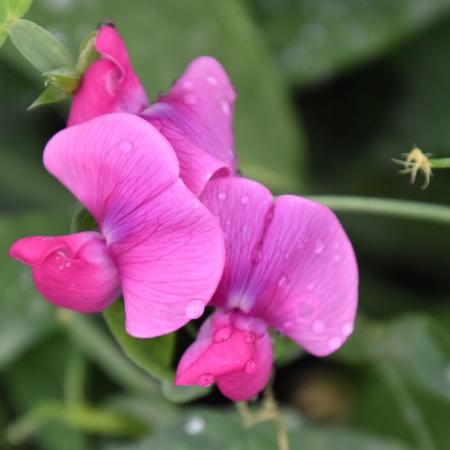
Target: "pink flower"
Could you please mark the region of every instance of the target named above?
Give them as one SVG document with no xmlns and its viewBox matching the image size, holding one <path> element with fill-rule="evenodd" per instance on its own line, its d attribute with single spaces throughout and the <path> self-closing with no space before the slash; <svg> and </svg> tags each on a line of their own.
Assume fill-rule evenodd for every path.
<svg viewBox="0 0 450 450">
<path fill-rule="evenodd" d="M 232 120 L 232 113 L 235 94 L 225 71 L 217 61 L 210 57 L 200 57 L 191 62 L 183 76 L 175 83 L 167 94 L 159 98 L 157 103 L 150 105 L 144 90 L 132 68 L 126 48 L 119 34 L 112 26 L 104 25 L 99 30 L 94 45 L 101 57 L 91 65 L 85 74 L 80 87 L 73 99 L 68 124 L 73 125 L 110 112 L 128 112 L 142 116 L 156 127 L 167 139 L 175 150 L 180 166 L 180 177 L 195 194 L 199 195 L 208 181 L 212 176 L 235 174 L 236 165 L 233 147 Z"/>
<path fill-rule="evenodd" d="M 171 332 L 181 327 L 191 319 L 200 316 L 218 284 L 224 266 L 224 249 L 222 233 L 214 217 L 186 187 L 180 179 L 178 162 L 171 146 L 150 123 L 132 114 L 116 113 L 99 117 L 83 124 L 67 128 L 52 138 L 45 148 L 44 166 L 87 208 L 99 226 L 99 232 L 84 232 L 58 237 L 28 237 L 14 243 L 9 252 L 10 256 L 31 267 L 35 286 L 49 301 L 59 306 L 82 312 L 94 312 L 102 310 L 112 303 L 122 291 L 124 297 L 127 332 L 135 337 L 151 337 Z"/>
<path fill-rule="evenodd" d="M 272 362 L 272 351 L 268 328 L 273 328 L 292 339 L 312 354 L 322 357 L 338 349 L 352 332 L 357 303 L 358 270 L 352 247 L 342 227 L 335 216 L 328 208 L 303 198 L 288 195 L 280 196 L 274 202 L 270 192 L 261 184 L 241 178 L 229 177 L 211 180 L 201 197 L 205 205 L 219 218 L 226 237 L 226 261 L 223 275 L 212 301 L 219 309 L 203 324 L 198 337 L 181 359 L 176 376 L 176 385 L 207 385 L 216 382 L 222 393 L 234 401 L 248 400 L 262 390 L 270 377 Z"/>
</svg>

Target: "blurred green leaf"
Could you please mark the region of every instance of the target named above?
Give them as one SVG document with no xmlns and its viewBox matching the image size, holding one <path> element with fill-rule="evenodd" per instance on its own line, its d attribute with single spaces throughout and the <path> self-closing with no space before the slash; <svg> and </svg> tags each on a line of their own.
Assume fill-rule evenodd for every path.
<svg viewBox="0 0 450 450">
<path fill-rule="evenodd" d="M 0 298 L 0 369 L 4 368 L 13 362 L 28 349 L 38 344 L 40 340 L 55 328 L 55 318 L 56 308 L 45 301 L 39 294 L 32 282 L 30 269 L 17 262 L 5 257 L 3 261 L 0 273 L 0 284 L 2 291 Z M 5 256 L 10 245 L 19 238 L 34 234 L 45 233 L 51 234 L 59 231 L 63 228 L 57 218 L 43 215 L 33 215 L 29 214 L 22 216 L 15 215 L 11 216 L 3 215 L 0 219 L 0 252 Z"/>
<path fill-rule="evenodd" d="M 176 386 L 173 381 L 173 379 L 162 380 L 162 391 L 165 397 L 169 400 L 174 403 L 183 403 L 192 401 L 206 396 L 210 394 L 212 390 L 212 387 L 188 386 Z"/>
<path fill-rule="evenodd" d="M 153 98 L 161 91 L 169 89 L 171 82 L 181 75 L 189 61 L 198 56 L 208 54 L 217 58 L 222 62 L 238 92 L 235 126 L 237 149 L 243 171 L 250 177 L 254 176 L 267 183 L 275 190 L 294 190 L 303 183 L 302 170 L 305 153 L 305 147 L 300 134 L 300 123 L 293 120 L 293 112 L 287 96 L 287 91 L 273 65 L 260 35 L 237 0 L 220 1 L 200 0 L 181 2 L 174 0 L 136 0 L 125 7 L 121 0 L 83 1 L 76 3 L 66 2 L 62 8 L 52 8 L 48 2 L 37 2 L 32 11 L 32 18 L 47 28 L 58 31 L 74 52 L 78 49 L 81 41 L 95 26 L 98 21 L 106 17 L 114 19 L 128 46 L 133 63 L 140 78 Z"/>
<path fill-rule="evenodd" d="M 248 0 L 254 12 L 267 36 L 282 70 L 288 78 L 302 86 L 328 78 L 343 70 L 388 51 L 419 32 L 425 27 L 450 12 L 450 3 L 446 0 L 370 0 L 362 2 L 358 0 Z"/>
<path fill-rule="evenodd" d="M 57 86 L 51 85 L 45 88 L 45 89 L 39 96 L 28 108 L 28 111 L 38 107 L 50 104 L 59 102 L 69 97 L 68 93 Z"/>
<path fill-rule="evenodd" d="M 158 449 L 195 450 L 199 449 L 218 450 L 272 450 L 278 448 L 276 437 L 277 431 L 274 423 L 270 421 L 257 425 L 249 429 L 244 428 L 236 411 L 199 410 L 190 412 L 183 420 L 143 441 L 129 445 L 115 445 L 107 446 L 104 450 L 139 450 Z M 395 450 L 404 450 L 408 448 L 397 441 L 382 438 L 354 430 L 328 427 L 316 427 L 299 423 L 296 417 L 287 417 L 288 421 L 290 448 L 297 450 Z"/>
<path fill-rule="evenodd" d="M 281 335 L 275 334 L 272 338 L 274 353 L 274 359 L 277 365 L 284 365 L 299 357 L 302 353 L 302 350 L 299 345 L 290 339 Z"/>
<path fill-rule="evenodd" d="M 0 48 L 7 37 L 10 26 L 14 23 L 15 20 L 19 19 L 26 14 L 32 3 L 32 0 L 0 0 Z"/>
<path fill-rule="evenodd" d="M 150 339 L 140 339 L 134 338 L 126 333 L 125 328 L 124 302 L 120 299 L 102 313 L 113 335 L 127 356 L 138 366 L 154 377 L 160 380 L 168 379 L 173 377 L 173 372 L 170 366 L 173 358 L 175 347 L 176 334 L 174 333 L 159 337 Z"/>
<path fill-rule="evenodd" d="M 404 379 L 437 396 L 450 401 L 450 384 L 448 378 L 450 359 L 450 337 L 446 331 L 442 331 L 432 319 L 422 316 L 408 316 L 389 322 L 372 322 L 360 317 L 355 332 L 346 345 L 337 353 L 336 357 L 352 362 L 361 363 L 377 364 L 378 362 L 391 364 L 401 374 Z"/>
<path fill-rule="evenodd" d="M 49 72 L 59 68 L 68 68 L 73 66 L 74 62 L 70 53 L 65 46 L 60 43 L 52 34 L 40 26 L 30 21 L 23 19 L 16 20 L 8 33 L 15 46 L 30 63 L 42 73 Z"/>
</svg>

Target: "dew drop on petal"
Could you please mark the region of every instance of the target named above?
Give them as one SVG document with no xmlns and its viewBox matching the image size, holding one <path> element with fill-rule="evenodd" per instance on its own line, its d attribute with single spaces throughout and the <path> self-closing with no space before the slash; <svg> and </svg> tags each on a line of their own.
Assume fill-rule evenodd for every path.
<svg viewBox="0 0 450 450">
<path fill-rule="evenodd" d="M 257 249 L 257 250 L 254 254 L 252 259 L 255 264 L 259 264 L 262 261 L 263 257 L 261 249 Z"/>
<path fill-rule="evenodd" d="M 320 254 L 324 251 L 325 247 L 325 244 L 321 241 L 320 240 L 316 242 L 314 252 L 315 250 L 315 254 L 319 255 Z"/>
<path fill-rule="evenodd" d="M 245 337 L 245 342 L 248 343 L 253 343 L 256 339 L 255 335 L 253 333 L 249 332 L 248 332 Z"/>
<path fill-rule="evenodd" d="M 126 154 L 132 151 L 133 149 L 133 144 L 129 141 L 124 141 L 119 144 L 119 149 L 121 152 Z"/>
<path fill-rule="evenodd" d="M 203 373 L 205 374 L 201 374 L 197 379 L 197 383 L 202 387 L 207 387 L 213 384 L 215 380 L 213 375 L 209 373 Z"/>
<path fill-rule="evenodd" d="M 206 79 L 209 84 L 213 85 L 217 85 L 218 83 L 217 79 L 215 77 L 211 76 L 207 76 L 207 78 Z"/>
<path fill-rule="evenodd" d="M 196 300 L 188 303 L 185 308 L 185 315 L 190 319 L 196 319 L 200 317 L 203 313 L 205 306 L 202 301 L 198 300 Z"/>
<path fill-rule="evenodd" d="M 224 99 L 221 103 L 221 108 L 223 112 L 225 115 L 229 115 L 230 113 L 230 108 L 228 104 Z"/>
<path fill-rule="evenodd" d="M 280 287 L 284 287 L 288 285 L 289 281 L 287 276 L 283 275 L 284 276 L 281 276 L 278 282 L 278 286 Z"/>
<path fill-rule="evenodd" d="M 222 192 L 219 192 L 217 196 L 219 200 L 225 200 L 226 198 L 226 193 Z"/>
<path fill-rule="evenodd" d="M 323 332 L 325 328 L 325 324 L 320 320 L 315 320 L 313 324 L 313 332 L 317 334 L 321 333 Z"/>
<path fill-rule="evenodd" d="M 315 288 L 315 287 L 314 283 L 310 283 L 306 286 L 306 290 L 310 292 L 312 292 Z"/>
<path fill-rule="evenodd" d="M 190 89 L 193 87 L 193 82 L 190 80 L 186 80 L 183 84 L 183 86 L 184 88 L 189 90 Z"/>
<path fill-rule="evenodd" d="M 185 431 L 188 435 L 197 435 L 203 432 L 205 428 L 206 423 L 204 418 L 200 416 L 195 416 L 191 418 L 185 423 L 184 429 Z"/>
<path fill-rule="evenodd" d="M 213 338 L 215 342 L 223 342 L 229 339 L 232 333 L 232 331 L 231 327 L 223 327 L 215 332 Z"/>
<path fill-rule="evenodd" d="M 336 350 L 341 344 L 342 341 L 341 340 L 339 337 L 333 337 L 328 341 L 328 345 L 332 350 Z"/>
<path fill-rule="evenodd" d="M 352 323 L 348 323 L 344 325 L 343 325 L 342 329 L 342 333 L 344 336 L 348 336 L 352 334 L 353 330 L 353 325 Z"/>
<path fill-rule="evenodd" d="M 241 204 L 246 205 L 248 205 L 250 201 L 249 197 L 245 195 L 241 198 Z"/>
<path fill-rule="evenodd" d="M 250 358 L 245 365 L 244 369 L 245 373 L 250 374 L 255 372 L 256 368 L 256 361 L 254 358 Z"/>
<path fill-rule="evenodd" d="M 333 257 L 333 261 L 337 263 L 341 261 L 341 256 L 339 254 L 335 254 Z"/>
</svg>

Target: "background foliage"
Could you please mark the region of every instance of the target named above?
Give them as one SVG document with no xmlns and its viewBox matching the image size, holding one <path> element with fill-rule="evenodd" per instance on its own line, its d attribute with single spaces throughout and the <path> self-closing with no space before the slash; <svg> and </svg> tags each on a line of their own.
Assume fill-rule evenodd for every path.
<svg viewBox="0 0 450 450">
<path fill-rule="evenodd" d="M 379 196 L 449 203 L 450 179 L 445 172 L 437 174 L 426 192 L 398 177 L 390 160 L 415 144 L 438 157 L 450 155 L 450 0 L 194 0 L 187 2 L 163 0 L 125 2 L 118 0 L 38 0 L 26 17 L 54 33 L 75 55 L 83 38 L 104 18 L 114 18 L 129 47 L 137 71 L 152 99 L 168 88 L 192 57 L 208 53 L 222 60 L 239 93 L 235 123 L 237 147 L 243 173 L 264 182 L 277 192 Z M 302 354 L 285 340 L 275 336 L 279 365 L 274 388 L 286 413 L 292 448 L 310 450 L 446 450 L 450 441 L 450 280 L 450 232 L 445 225 L 361 216 L 340 215 L 357 251 L 361 272 L 360 311 L 357 328 L 347 345 L 333 357 L 321 360 Z M 0 277 L 0 449 L 89 450 L 206 449 L 213 450 L 274 449 L 274 426 L 265 424 L 246 431 L 230 404 L 214 392 L 171 387 L 175 359 L 192 339 L 187 329 L 157 342 L 138 343 L 120 332 L 120 302 L 102 317 L 83 317 L 58 311 L 43 301 L 34 290 L 28 271 L 3 256 Z M 64 126 L 67 104 L 25 112 L 42 88 L 42 80 L 7 40 L 0 52 L 0 247 L 4 256 L 11 241 L 25 235 L 67 233 L 76 206 L 70 197 L 44 170 L 40 161 L 43 146 L 52 134 Z"/>
</svg>

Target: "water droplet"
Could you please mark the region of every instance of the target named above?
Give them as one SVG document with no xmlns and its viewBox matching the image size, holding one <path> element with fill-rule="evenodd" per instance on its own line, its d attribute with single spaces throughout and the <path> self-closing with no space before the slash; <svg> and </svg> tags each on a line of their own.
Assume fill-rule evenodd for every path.
<svg viewBox="0 0 450 450">
<path fill-rule="evenodd" d="M 186 80 L 183 84 L 183 86 L 184 88 L 189 90 L 190 89 L 193 87 L 193 82 L 190 80 Z"/>
<path fill-rule="evenodd" d="M 214 338 L 213 338 L 215 342 L 223 342 L 229 339 L 232 333 L 232 328 L 230 327 L 223 327 L 215 332 L 214 334 Z"/>
<path fill-rule="evenodd" d="M 333 261 L 337 263 L 341 261 L 341 256 L 339 254 L 335 254 L 333 257 Z"/>
<path fill-rule="evenodd" d="M 121 152 L 126 154 L 130 152 L 133 148 L 133 144 L 129 141 L 124 141 L 119 144 L 119 149 Z"/>
<path fill-rule="evenodd" d="M 73 264 L 70 262 L 66 262 L 68 263 L 65 263 L 64 267 L 68 268 Z"/>
<path fill-rule="evenodd" d="M 335 350 L 340 346 L 342 341 L 341 340 L 339 337 L 333 337 L 328 341 L 328 345 L 331 349 Z"/>
<path fill-rule="evenodd" d="M 308 285 L 307 283 L 306 290 L 310 292 L 314 290 L 315 288 L 315 284 L 313 283 L 309 283 Z"/>
<path fill-rule="evenodd" d="M 278 282 L 278 286 L 280 287 L 284 287 L 288 285 L 289 281 L 287 276 L 283 275 L 284 276 L 281 276 Z"/>
<path fill-rule="evenodd" d="M 71 283 L 69 287 L 70 290 L 75 290 L 76 285 L 74 284 L 76 283 Z"/>
<path fill-rule="evenodd" d="M 200 317 L 203 313 L 205 306 L 202 301 L 198 300 L 196 300 L 188 303 L 185 308 L 185 316 L 191 319 L 196 319 Z"/>
<path fill-rule="evenodd" d="M 346 323 L 348 324 L 344 324 L 342 328 L 342 333 L 344 336 L 348 336 L 352 334 L 353 330 L 353 324 L 351 323 Z"/>
<path fill-rule="evenodd" d="M 263 257 L 261 249 L 257 249 L 254 254 L 252 259 L 255 264 L 259 264 L 262 261 Z"/>
<path fill-rule="evenodd" d="M 253 333 L 249 332 L 247 332 L 244 339 L 246 343 L 253 343 L 256 339 L 255 335 Z"/>
<path fill-rule="evenodd" d="M 229 219 L 226 220 L 226 225 L 231 225 L 231 220 Z"/>
<path fill-rule="evenodd" d="M 245 365 L 244 369 L 245 373 L 250 374 L 255 372 L 256 368 L 256 361 L 254 358 L 250 358 Z"/>
<path fill-rule="evenodd" d="M 339 243 L 335 243 L 333 246 L 334 251 L 335 250 L 338 250 L 340 248 L 340 244 Z"/>
<path fill-rule="evenodd" d="M 241 199 L 241 204 L 246 205 L 248 205 L 250 201 L 249 197 L 244 195 Z"/>
<path fill-rule="evenodd" d="M 205 428 L 206 424 L 205 420 L 203 417 L 199 416 L 195 416 L 191 418 L 185 423 L 184 429 L 187 434 L 192 435 L 197 435 L 203 432 Z"/>
<path fill-rule="evenodd" d="M 317 334 L 321 333 L 323 332 L 325 328 L 325 324 L 320 320 L 315 320 L 313 324 L 313 332 Z"/>
<path fill-rule="evenodd" d="M 189 94 L 187 95 L 185 95 L 183 99 L 186 104 L 191 105 L 195 104 L 197 101 L 197 99 L 195 95 Z"/>
<path fill-rule="evenodd" d="M 320 240 L 316 242 L 315 247 L 315 254 L 319 255 L 320 254 L 324 251 L 325 247 L 325 244 L 321 241 Z"/>
<path fill-rule="evenodd" d="M 291 327 L 294 323 L 294 321 L 290 320 L 283 323 L 283 328 L 286 329 Z"/>
<path fill-rule="evenodd" d="M 247 225 L 243 225 L 241 230 L 242 230 L 243 233 L 246 233 L 248 229 L 248 226 Z"/>
<path fill-rule="evenodd" d="M 221 108 L 223 112 L 225 115 L 229 115 L 230 113 L 230 109 L 229 105 L 227 101 L 223 100 L 221 103 Z"/>
<path fill-rule="evenodd" d="M 209 373 L 206 373 L 202 374 L 198 377 L 197 382 L 201 387 L 207 387 L 213 384 L 215 380 L 213 375 Z"/>
<path fill-rule="evenodd" d="M 217 79 L 215 77 L 211 76 L 207 76 L 207 78 L 206 78 L 208 83 L 212 85 L 217 85 L 218 83 Z"/>
<path fill-rule="evenodd" d="M 225 200 L 226 198 L 226 193 L 222 192 L 219 192 L 217 196 L 219 200 Z"/>
</svg>

